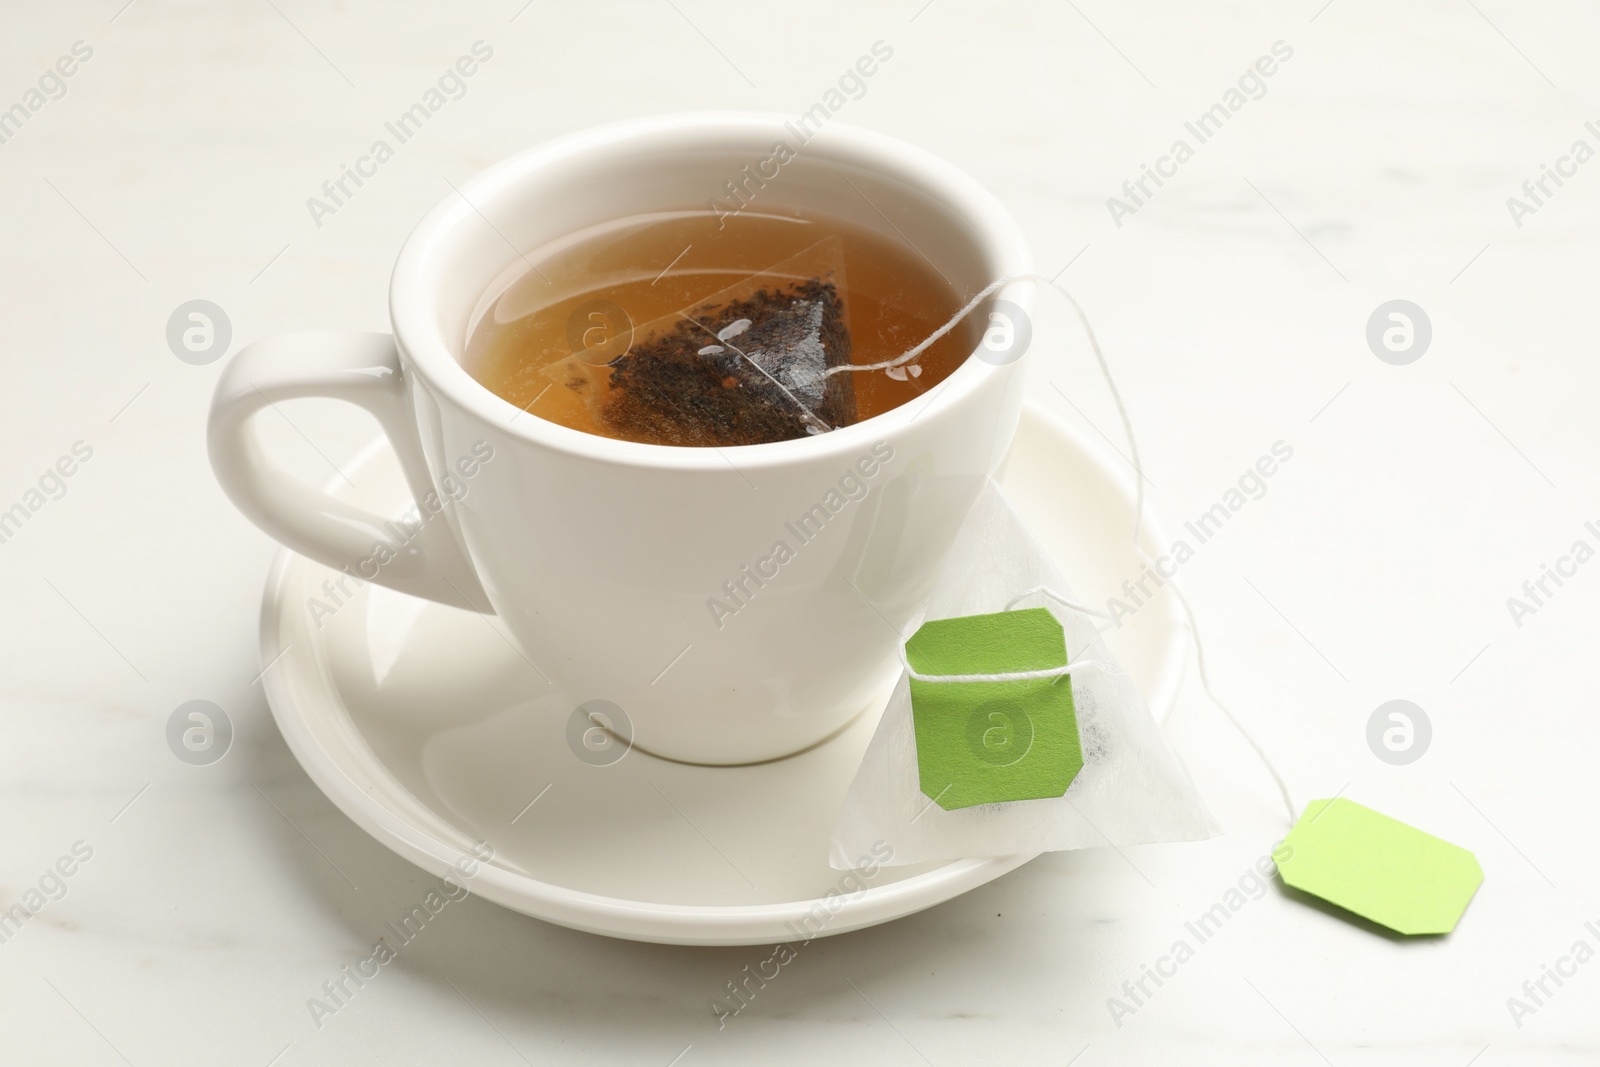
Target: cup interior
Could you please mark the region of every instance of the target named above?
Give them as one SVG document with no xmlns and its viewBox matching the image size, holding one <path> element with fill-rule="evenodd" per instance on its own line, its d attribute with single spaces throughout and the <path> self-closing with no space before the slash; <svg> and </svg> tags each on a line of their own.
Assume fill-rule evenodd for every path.
<svg viewBox="0 0 1600 1067">
<path fill-rule="evenodd" d="M 565 235 L 630 215 L 732 204 L 730 181 L 751 209 L 831 215 L 912 248 L 948 279 L 964 302 L 1000 276 L 1030 270 L 1025 244 L 1007 212 L 972 178 L 930 153 L 884 136 L 841 124 L 814 129 L 776 115 L 676 115 L 615 125 L 563 138 L 511 158 L 462 185 L 431 212 L 408 241 L 396 268 L 390 298 L 398 336 L 413 365 L 437 388 L 467 405 L 506 404 L 468 375 L 461 364 L 470 330 L 490 291 L 531 266 L 525 254 Z M 946 382 L 955 390 L 982 362 L 969 359 Z M 1008 290 L 998 294 L 1025 305 L 1025 296 Z"/>
</svg>

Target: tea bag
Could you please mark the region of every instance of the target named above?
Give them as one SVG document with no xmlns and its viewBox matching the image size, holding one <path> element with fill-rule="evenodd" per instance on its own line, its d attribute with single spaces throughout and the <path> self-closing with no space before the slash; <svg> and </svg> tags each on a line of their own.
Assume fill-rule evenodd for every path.
<svg viewBox="0 0 1600 1067">
<path fill-rule="evenodd" d="M 925 671 L 933 651 L 927 635 L 940 628 L 912 629 L 904 668 L 850 788 L 830 845 L 830 865 L 846 870 L 878 841 L 892 846 L 895 865 L 1101 846 L 1200 840 L 1220 833 L 1137 689 L 1102 640 L 1092 614 L 1066 606 L 1077 600 L 1059 571 L 1024 526 L 994 481 L 988 482 L 961 527 L 921 621 L 960 620 L 1014 612 L 1018 626 L 996 627 L 1007 619 L 976 620 L 988 638 L 972 643 L 958 680 Z M 1056 761 L 1057 766 L 1017 776 L 1014 757 L 986 758 L 985 746 L 1012 739 L 1006 732 L 1026 719 L 1028 757 Z M 959 698 L 961 687 L 995 688 L 1018 683 L 1009 714 L 997 718 L 987 705 L 968 706 Z M 1042 608 L 1059 624 L 1064 654 L 1050 658 L 1049 641 L 1038 642 Z M 1022 642 L 1030 642 L 1047 657 L 1038 663 L 1017 659 Z M 913 672 L 922 703 L 913 713 Z M 1029 798 L 984 802 L 999 795 Z M 1000 669 L 983 670 L 985 658 Z M 941 724 L 937 716 L 961 716 Z"/>
<path fill-rule="evenodd" d="M 832 236 L 765 270 L 737 281 L 690 307 L 634 327 L 625 352 L 601 363 L 582 350 L 547 370 L 559 384 L 583 394 L 598 422 L 618 437 L 667 445 L 718 446 L 764 443 L 823 433 L 856 420 L 852 374 L 825 375 L 826 369 L 851 362 L 851 344 L 847 312 L 839 292 L 844 286 L 841 241 Z"/>
</svg>

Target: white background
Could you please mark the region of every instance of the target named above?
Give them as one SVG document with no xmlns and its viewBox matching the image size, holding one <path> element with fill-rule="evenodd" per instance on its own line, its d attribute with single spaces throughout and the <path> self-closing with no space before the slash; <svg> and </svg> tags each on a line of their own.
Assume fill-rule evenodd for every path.
<svg viewBox="0 0 1600 1067">
<path fill-rule="evenodd" d="M 14 901 L 77 839 L 95 848 L 67 893 L 0 949 L 0 1060 L 11 1063 L 191 1064 L 677 1062 L 1513 1064 L 1595 1062 L 1600 962 L 1591 962 L 1518 1028 L 1505 1002 L 1600 920 L 1595 832 L 1597 562 L 1516 627 L 1505 603 L 1599 519 L 1593 293 L 1600 162 L 1588 164 L 1518 229 L 1505 201 L 1589 131 L 1598 15 L 1576 2 L 1527 8 L 1500 0 L 1262 4 L 789 3 L 549 3 L 198 3 L 7 4 L 0 25 L 0 107 L 10 106 L 78 39 L 95 54 L 0 153 L 0 508 L 9 507 L 78 439 L 95 455 L 0 553 L 0 906 Z M 178 303 L 202 296 L 225 308 L 239 343 L 301 326 L 384 329 L 387 270 L 407 231 L 455 182 L 541 139 L 612 119 L 685 108 L 807 109 L 878 39 L 895 53 L 839 118 L 904 137 L 954 160 L 996 191 L 1095 322 L 1139 430 L 1152 504 L 1175 533 L 1281 439 L 1295 456 L 1185 570 L 1219 689 L 1279 763 L 1298 802 L 1339 791 L 1476 851 L 1487 879 L 1455 935 L 1409 944 L 1270 892 L 1246 908 L 1137 1014 L 1114 1025 L 1105 1000 L 1168 948 L 1287 828 L 1272 784 L 1190 676 L 1169 732 L 1228 835 L 1205 844 L 1049 855 L 959 900 L 885 927 L 815 943 L 720 1033 L 705 1002 L 768 949 L 680 949 L 616 942 L 551 927 L 475 899 L 453 907 L 342 1014 L 315 1030 L 304 1003 L 430 880 L 357 830 L 310 783 L 284 747 L 253 678 L 260 583 L 275 546 L 228 506 L 205 463 L 202 425 L 219 364 L 192 368 L 166 349 L 165 322 Z M 495 57 L 345 208 L 315 227 L 306 201 L 479 38 Z M 1280 39 L 1295 53 L 1226 128 L 1120 229 L 1104 203 Z M 1069 310 L 1045 296 L 1038 315 L 1036 398 L 1121 440 Z M 346 409 L 306 406 L 279 444 L 321 479 L 372 432 Z M 174 760 L 162 733 L 172 708 L 196 697 L 218 702 L 234 719 L 234 751 L 207 769 Z M 1431 750 L 1405 768 L 1379 762 L 1364 740 L 1368 715 L 1392 697 L 1417 701 L 1435 727 Z M 1415 300 L 1433 321 L 1432 347 L 1410 367 L 1380 363 L 1364 341 L 1368 315 L 1391 298 Z M 364 889 L 355 893 L 314 849 L 337 857 Z"/>
</svg>

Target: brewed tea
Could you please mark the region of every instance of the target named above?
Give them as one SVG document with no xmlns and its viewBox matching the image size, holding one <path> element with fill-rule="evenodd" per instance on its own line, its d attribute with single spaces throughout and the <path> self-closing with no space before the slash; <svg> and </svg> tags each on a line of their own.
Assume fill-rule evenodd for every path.
<svg viewBox="0 0 1600 1067">
<path fill-rule="evenodd" d="M 754 444 L 823 433 L 883 413 L 928 391 L 956 369 L 973 348 L 965 330 L 957 328 L 907 365 L 870 371 L 827 373 L 840 365 L 875 363 L 896 357 L 941 327 L 963 304 L 961 293 L 913 248 L 852 223 L 823 216 L 683 211 L 629 217 L 565 237 L 525 256 L 518 271 L 484 298 L 469 334 L 465 367 L 486 387 L 531 414 L 584 432 L 655 444 L 701 446 Z"/>
</svg>

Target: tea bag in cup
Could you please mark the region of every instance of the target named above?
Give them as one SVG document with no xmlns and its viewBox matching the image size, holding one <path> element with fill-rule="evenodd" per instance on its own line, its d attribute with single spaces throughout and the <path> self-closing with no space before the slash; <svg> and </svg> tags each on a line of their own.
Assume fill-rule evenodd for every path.
<svg viewBox="0 0 1600 1067">
<path fill-rule="evenodd" d="M 839 293 L 845 288 L 841 241 L 831 236 L 760 272 L 743 277 L 692 306 L 632 327 L 630 337 L 608 335 L 604 347 L 581 349 L 545 370 L 556 385 L 582 394 L 598 424 L 617 437 L 667 445 L 720 446 L 762 443 L 819 434 L 857 420 L 851 374 L 825 375 L 826 369 L 851 362 L 848 310 Z"/>
</svg>

